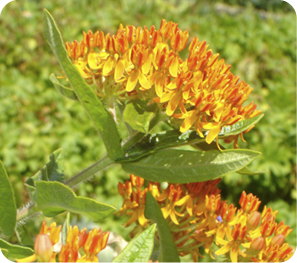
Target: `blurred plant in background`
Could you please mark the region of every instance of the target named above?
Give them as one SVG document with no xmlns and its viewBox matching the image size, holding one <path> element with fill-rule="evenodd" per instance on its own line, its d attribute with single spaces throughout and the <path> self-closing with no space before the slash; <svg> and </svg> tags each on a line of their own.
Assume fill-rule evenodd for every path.
<svg viewBox="0 0 297 263">
<path fill-rule="evenodd" d="M 254 90 L 247 102 L 254 101 L 266 115 L 251 134 L 244 135 L 249 143 L 248 147 L 263 152 L 262 156 L 252 163 L 251 169 L 264 172 L 263 174 L 250 177 L 233 174 L 225 176 L 220 183 L 221 197 L 236 206 L 243 189 L 256 195 L 266 204 L 279 212 L 276 217 L 276 222 L 283 220 L 296 231 L 296 192 L 295 188 L 296 178 L 296 91 L 295 87 L 296 59 L 296 15 L 287 3 L 279 1 L 243 1 L 239 0 L 211 1 L 207 3 L 203 1 L 144 1 L 141 6 L 136 0 L 124 1 L 35 1 L 15 1 L 9 4 L 3 9 L 0 19 L 1 34 L 0 39 L 0 71 L 1 75 L 0 86 L 0 156 L 12 181 L 17 200 L 17 206 L 27 201 L 29 195 L 23 187 L 24 181 L 43 166 L 51 152 L 62 146 L 65 153 L 65 175 L 71 176 L 99 159 L 105 150 L 86 114 L 76 103 L 61 97 L 54 88 L 48 77 L 53 70 L 56 75 L 62 75 L 58 64 L 49 49 L 42 35 L 42 9 L 47 8 L 56 19 L 66 42 L 75 39 L 81 40 L 81 31 L 96 30 L 115 32 L 119 24 L 150 25 L 158 25 L 161 18 L 179 22 L 180 28 L 187 28 L 190 35 L 196 36 L 210 44 L 214 53 L 219 53 L 232 68 L 233 73 L 246 81 Z M 106 202 L 118 208 L 122 206 L 115 185 L 129 176 L 116 166 L 106 171 L 101 176 L 79 186 L 77 190 L 80 196 L 100 197 L 100 202 Z M 121 234 L 126 240 L 130 229 L 114 228 L 110 217 L 108 222 L 102 222 L 102 228 Z M 37 220 L 28 224 L 38 233 L 41 222 Z M 286 240 L 292 245 L 297 245 L 294 232 Z M 77 224 L 82 230 L 84 222 L 78 217 Z M 115 216 L 113 220 L 121 220 Z"/>
</svg>

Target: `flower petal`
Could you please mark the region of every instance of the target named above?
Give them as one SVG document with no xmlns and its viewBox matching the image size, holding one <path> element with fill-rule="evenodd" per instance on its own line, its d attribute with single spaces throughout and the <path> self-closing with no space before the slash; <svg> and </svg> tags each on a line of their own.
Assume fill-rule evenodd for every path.
<svg viewBox="0 0 297 263">
<path fill-rule="evenodd" d="M 137 83 L 138 79 L 138 71 L 133 71 L 129 77 L 128 78 L 126 89 L 127 92 L 129 92 L 133 91 Z"/>
<path fill-rule="evenodd" d="M 166 110 L 166 114 L 169 116 L 171 116 L 173 114 L 177 107 L 179 103 L 180 99 L 180 94 L 177 92 L 175 92 L 175 93 L 171 98 L 167 106 Z"/>
<path fill-rule="evenodd" d="M 125 64 L 123 59 L 120 59 L 117 63 L 116 67 L 115 68 L 114 79 L 116 80 L 120 79 L 123 75 L 125 67 L 124 68 L 124 64 Z"/>
<path fill-rule="evenodd" d="M 150 89 L 151 87 L 151 86 L 144 74 L 139 70 L 139 81 L 141 86 L 146 89 Z"/>
<path fill-rule="evenodd" d="M 218 135 L 221 129 L 221 127 L 219 123 L 218 125 L 212 128 L 207 135 L 206 140 L 206 141 L 209 145 Z"/>
</svg>

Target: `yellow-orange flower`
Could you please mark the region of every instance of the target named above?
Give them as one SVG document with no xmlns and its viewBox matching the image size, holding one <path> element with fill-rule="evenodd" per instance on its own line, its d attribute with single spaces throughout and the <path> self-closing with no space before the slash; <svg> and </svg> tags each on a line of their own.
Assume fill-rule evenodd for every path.
<svg viewBox="0 0 297 263">
<path fill-rule="evenodd" d="M 124 27 L 121 23 L 116 34 L 107 33 L 105 36 L 102 31 L 83 33 L 83 41 L 79 42 L 75 40 L 72 44 L 66 43 L 66 49 L 71 60 L 88 83 L 97 86 L 97 95 L 109 101 L 110 97 L 114 97 L 120 101 L 128 101 L 141 98 L 161 104 L 160 108 L 165 109 L 169 118 L 185 119 L 179 128 L 182 133 L 190 129 L 196 130 L 201 137 L 206 136 L 206 142 L 210 143 L 214 140 L 218 140 L 218 136 L 222 128 L 253 117 L 262 112 L 256 109 L 257 105 L 252 102 L 248 106 L 243 105 L 253 89 L 243 81 L 239 81 L 239 77 L 233 75 L 228 64 L 223 59 L 219 59 L 219 54 L 214 54 L 205 41 L 201 41 L 195 36 L 189 44 L 189 56 L 183 60 L 179 54 L 186 46 L 189 39 L 188 30 L 182 31 L 177 24 L 171 21 L 167 22 L 163 19 L 159 29 L 152 25 L 150 30 L 146 27 L 135 27 L 131 25 Z M 238 135 L 234 135 L 223 139 L 228 143 L 234 142 L 236 148 L 239 135 L 243 140 L 243 134 L 249 131 L 252 127 Z"/>
<path fill-rule="evenodd" d="M 109 236 L 109 232 L 102 232 L 101 228 L 96 228 L 90 231 L 89 231 L 86 237 L 86 239 L 84 243 L 83 248 L 86 254 L 77 260 L 77 262 L 98 262 L 98 259 L 97 254 L 106 247 Z"/>
</svg>

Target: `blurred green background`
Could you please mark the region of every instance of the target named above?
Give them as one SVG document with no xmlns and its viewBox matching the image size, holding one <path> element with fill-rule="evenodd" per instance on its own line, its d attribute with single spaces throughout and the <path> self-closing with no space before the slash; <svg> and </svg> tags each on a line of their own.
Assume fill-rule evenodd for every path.
<svg viewBox="0 0 297 263">
<path fill-rule="evenodd" d="M 191 38 L 197 35 L 200 40 L 206 40 L 212 50 L 232 66 L 231 71 L 249 84 L 254 89 L 248 101 L 254 101 L 266 115 L 246 137 L 247 143 L 240 143 L 240 147 L 258 150 L 264 154 L 249 166 L 253 171 L 265 171 L 260 176 L 244 176 L 236 174 L 225 176 L 219 186 L 222 190 L 222 198 L 237 205 L 242 190 L 257 195 L 262 201 L 261 208 L 266 205 L 279 210 L 277 220 L 296 228 L 296 55 L 296 13 L 288 3 L 277 0 L 244 0 L 198 1 L 159 0 L 151 1 L 128 0 L 98 1 L 90 0 L 80 1 L 66 0 L 56 1 L 34 0 L 23 1 L 17 0 L 6 5 L 1 14 L 0 21 L 0 157 L 6 168 L 14 187 L 18 207 L 27 202 L 29 196 L 23 185 L 24 181 L 38 171 L 48 160 L 50 153 L 62 146 L 65 154 L 65 173 L 69 178 L 100 159 L 104 153 L 103 145 L 79 103 L 68 100 L 57 93 L 49 79 L 49 74 L 63 75 L 57 61 L 42 35 L 42 12 L 44 8 L 48 9 L 57 22 L 65 41 L 82 40 L 82 31 L 94 30 L 115 33 L 119 24 L 141 26 L 154 24 L 158 27 L 162 18 L 176 22 L 182 30 L 188 30 Z M 119 166 L 115 166 L 93 179 L 80 185 L 76 191 L 80 196 L 90 196 L 101 202 L 105 202 L 119 208 L 123 202 L 117 191 L 117 183 L 129 177 Z M 129 230 L 120 225 L 127 219 L 114 216 L 109 218 L 100 224 L 103 230 L 110 230 L 128 239 Z M 41 217 L 27 223 L 33 231 L 39 231 Z M 82 226 L 87 223 L 85 218 L 73 216 L 72 221 Z M 296 230 L 287 237 L 291 245 L 296 245 Z"/>
</svg>

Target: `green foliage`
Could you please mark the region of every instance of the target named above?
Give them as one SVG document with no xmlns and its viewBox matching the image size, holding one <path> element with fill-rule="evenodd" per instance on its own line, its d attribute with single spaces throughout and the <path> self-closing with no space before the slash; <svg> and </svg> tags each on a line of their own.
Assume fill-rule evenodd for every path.
<svg viewBox="0 0 297 263">
<path fill-rule="evenodd" d="M 10 260 L 13 261 L 15 261 L 16 257 L 18 259 L 21 259 L 30 256 L 34 254 L 34 250 L 30 248 L 23 246 L 15 245 L 11 244 L 4 240 L 0 239 L 0 244 L 1 250 L 3 249 L 7 251 L 5 256 Z"/>
<path fill-rule="evenodd" d="M 158 232 L 160 241 L 159 262 L 180 262 L 180 259 L 177 251 L 171 234 L 167 223 L 163 216 L 162 212 L 157 202 L 150 192 L 148 191 L 146 195 L 145 217 L 149 219 L 152 219 L 157 225 Z"/>
<path fill-rule="evenodd" d="M 154 153 L 146 157 L 135 162 L 122 163 L 122 166 L 125 171 L 155 182 L 185 183 L 206 181 L 215 179 L 229 173 L 239 170 L 247 165 L 259 156 L 261 153 L 253 151 L 237 149 L 239 150 L 211 151 L 203 152 L 179 150 L 173 150 L 169 149 Z"/>
<path fill-rule="evenodd" d="M 212 145 L 209 148 L 209 144 L 205 143 L 205 139 L 200 137 L 196 132 L 197 131 L 189 130 L 183 134 L 178 130 L 169 130 L 154 134 L 148 134 L 144 136 L 133 144 L 130 148 L 126 149 L 126 158 L 120 161 L 133 161 L 137 159 L 160 150 L 172 147 L 177 147 L 183 145 L 201 144 L 205 145 L 205 150 L 209 150 Z M 247 129 L 259 121 L 263 116 L 261 113 L 260 115 L 253 118 L 247 120 L 241 121 L 233 125 L 223 127 L 220 133 L 221 138 L 228 137 L 226 136 L 236 135 Z M 215 145 L 215 150 L 217 150 L 216 143 Z"/>
<path fill-rule="evenodd" d="M 0 227 L 3 232 L 6 236 L 10 236 L 14 234 L 14 230 L 16 225 L 16 213 L 17 215 L 16 207 L 13 190 L 12 186 L 10 182 L 7 174 L 3 165 L 1 161 L 0 162 L 0 197 L 1 195 L 0 201 L 1 199 L 0 206 Z"/>
<path fill-rule="evenodd" d="M 54 20 L 47 10 L 44 10 L 44 31 L 43 29 L 44 37 L 52 49 L 55 55 L 59 61 L 72 87 L 89 117 L 100 134 L 105 145 L 110 158 L 115 159 L 123 157 L 123 152 L 120 143 L 121 141 L 114 121 L 111 115 L 105 108 L 89 85 L 88 85 L 80 74 L 78 70 L 72 63 L 69 58 L 62 39 L 61 34 L 58 29 Z"/>
<path fill-rule="evenodd" d="M 264 114 L 261 114 L 257 116 L 246 120 L 240 121 L 232 125 L 228 126 L 224 126 L 221 130 L 219 135 L 225 137 L 229 136 L 236 135 L 247 130 L 249 128 L 257 123 L 263 118 Z"/>
<path fill-rule="evenodd" d="M 45 216 L 52 217 L 67 210 L 73 213 L 79 213 L 87 216 L 91 218 L 94 222 L 98 222 L 106 217 L 116 210 L 113 207 L 99 202 L 93 199 L 84 197 L 77 197 L 73 191 L 69 188 L 63 184 L 58 182 L 52 182 L 40 181 L 35 183 L 36 189 L 34 194 L 33 199 L 36 203 L 39 210 L 42 210 Z"/>
<path fill-rule="evenodd" d="M 141 233 L 132 240 L 124 249 L 112 262 L 148 262 L 150 258 L 154 245 L 154 239 L 155 235 L 156 225 L 154 224 Z"/>
</svg>

